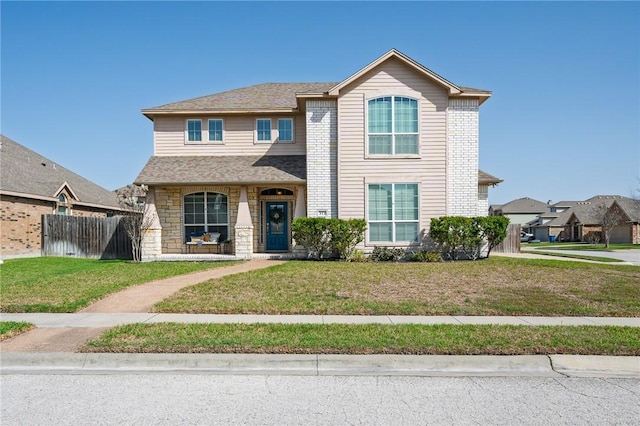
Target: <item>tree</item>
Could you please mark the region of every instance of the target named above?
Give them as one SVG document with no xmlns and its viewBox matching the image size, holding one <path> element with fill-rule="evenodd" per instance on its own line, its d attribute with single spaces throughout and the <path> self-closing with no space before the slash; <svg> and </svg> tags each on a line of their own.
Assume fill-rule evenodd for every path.
<svg viewBox="0 0 640 426">
<path fill-rule="evenodd" d="M 610 243 L 610 237 L 612 232 L 615 227 L 623 223 L 627 218 L 616 202 L 614 202 L 611 206 L 607 207 L 605 203 L 596 206 L 596 216 L 600 223 L 605 244 L 605 248 L 608 248 Z"/>
<path fill-rule="evenodd" d="M 488 247 L 487 257 L 489 257 L 491 250 L 499 244 L 506 238 L 509 222 L 509 218 L 502 216 L 487 216 L 485 217 L 478 217 L 474 218 L 480 229 L 481 237 L 487 241 Z"/>
<path fill-rule="evenodd" d="M 145 185 L 139 186 L 131 184 L 117 191 L 118 202 L 122 210 L 119 214 L 121 217 L 121 221 L 127 234 L 130 238 L 132 246 L 133 262 L 141 262 L 142 252 L 141 253 L 142 241 L 146 232 L 151 228 L 154 222 L 154 215 L 152 215 L 146 202 L 146 196 L 149 188 Z"/>
</svg>

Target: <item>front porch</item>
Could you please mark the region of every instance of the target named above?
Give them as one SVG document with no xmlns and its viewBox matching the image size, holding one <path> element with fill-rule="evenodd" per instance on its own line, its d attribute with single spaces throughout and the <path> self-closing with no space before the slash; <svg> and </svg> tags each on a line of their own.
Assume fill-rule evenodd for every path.
<svg viewBox="0 0 640 426">
<path fill-rule="evenodd" d="M 282 184 L 269 185 L 232 185 L 164 186 L 150 187 L 147 197 L 147 214 L 154 224 L 143 234 L 142 255 L 144 261 L 198 260 L 207 261 L 261 258 L 287 259 L 296 257 L 297 253 L 292 239 L 291 226 L 293 219 L 306 216 L 306 187 L 302 185 Z M 206 242 L 196 243 L 193 238 L 199 234 L 198 241 L 204 234 L 208 234 Z M 212 236 L 220 239 L 213 243 L 208 240 Z"/>
</svg>

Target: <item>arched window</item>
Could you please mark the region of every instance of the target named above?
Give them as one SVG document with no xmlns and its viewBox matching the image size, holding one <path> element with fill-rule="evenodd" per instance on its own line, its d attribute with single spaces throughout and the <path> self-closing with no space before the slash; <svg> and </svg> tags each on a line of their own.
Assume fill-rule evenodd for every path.
<svg viewBox="0 0 640 426">
<path fill-rule="evenodd" d="M 418 155 L 419 130 L 418 125 L 418 103 L 416 99 L 397 96 L 387 96 L 368 100 L 368 155 Z"/>
<path fill-rule="evenodd" d="M 56 208 L 58 216 L 59 215 L 69 215 L 70 211 L 69 210 L 67 197 L 63 194 L 60 194 L 58 198 L 58 202 Z"/>
<path fill-rule="evenodd" d="M 279 196 L 277 195 L 283 196 L 281 195 L 291 196 L 293 195 L 293 191 L 287 189 L 281 188 L 272 188 L 268 189 L 262 190 L 260 194 L 263 196 Z"/>
<path fill-rule="evenodd" d="M 185 237 L 187 241 L 192 234 L 200 235 L 206 233 L 220 233 L 219 241 L 223 241 L 228 238 L 229 234 L 228 207 L 228 200 L 227 195 L 211 192 L 200 192 L 189 194 L 184 196 L 184 217 Z"/>
</svg>

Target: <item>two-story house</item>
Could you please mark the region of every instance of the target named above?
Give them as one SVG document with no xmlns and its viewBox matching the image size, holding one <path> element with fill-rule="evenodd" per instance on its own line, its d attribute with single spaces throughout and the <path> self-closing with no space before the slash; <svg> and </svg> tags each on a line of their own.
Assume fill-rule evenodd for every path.
<svg viewBox="0 0 640 426">
<path fill-rule="evenodd" d="M 488 214 L 488 187 L 501 182 L 497 178 L 478 170 L 478 107 L 491 96 L 491 92 L 456 85 L 396 50 L 391 50 L 341 82 L 317 83 L 266 83 L 141 110 L 154 125 L 154 153 L 134 182 L 149 186 L 147 202 L 155 219 L 154 226 L 146 234 L 143 257 L 148 260 L 186 252 L 190 235 L 204 232 L 220 234 L 220 240 L 232 239 L 236 256 L 246 258 L 256 253 L 292 253 L 291 221 L 297 217 L 365 218 L 367 222 L 366 238 L 361 248 L 369 250 L 377 245 L 404 246 L 420 244 L 426 240 L 431 218 L 447 215 L 477 216 Z M 190 247 L 196 252 L 205 251 L 208 247 Z"/>
</svg>

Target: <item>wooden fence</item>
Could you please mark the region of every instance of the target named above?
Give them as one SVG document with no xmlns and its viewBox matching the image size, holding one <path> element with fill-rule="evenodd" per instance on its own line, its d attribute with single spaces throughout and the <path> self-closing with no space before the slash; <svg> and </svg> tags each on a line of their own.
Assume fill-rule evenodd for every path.
<svg viewBox="0 0 640 426">
<path fill-rule="evenodd" d="M 42 256 L 65 256 L 87 258 L 110 259 L 132 259 L 132 252 L 131 241 L 125 230 L 120 217 L 104 217 L 100 218 L 88 217 L 53 215 L 42 215 Z"/>
<path fill-rule="evenodd" d="M 521 224 L 509 224 L 507 230 L 507 235 L 504 241 L 495 247 L 491 252 L 500 253 L 519 253 L 521 244 L 520 238 Z"/>
</svg>

